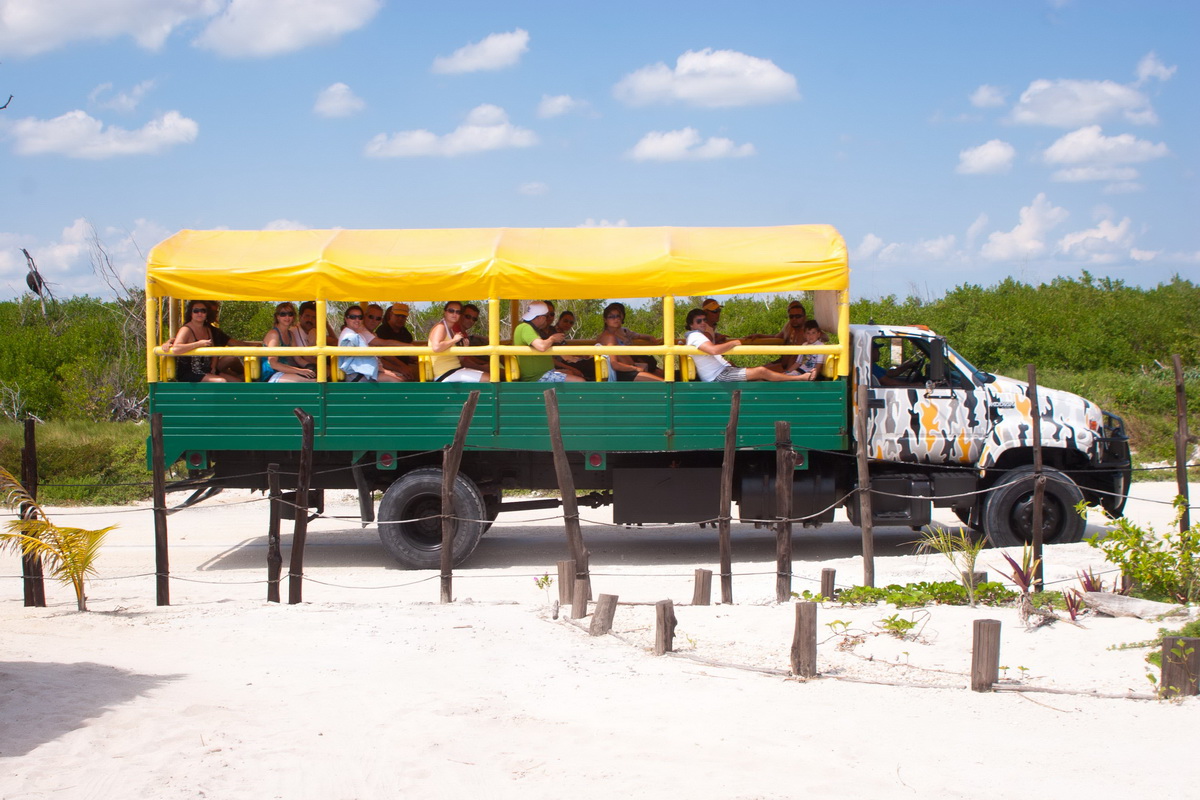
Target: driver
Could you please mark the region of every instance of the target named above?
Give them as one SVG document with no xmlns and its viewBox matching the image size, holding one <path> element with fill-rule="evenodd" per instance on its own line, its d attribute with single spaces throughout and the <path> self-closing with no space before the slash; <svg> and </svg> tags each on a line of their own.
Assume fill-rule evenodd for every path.
<svg viewBox="0 0 1200 800">
<path fill-rule="evenodd" d="M 886 369 L 879 364 L 881 349 L 879 340 L 873 340 L 871 346 L 872 375 L 877 383 L 882 386 L 896 386 L 909 387 L 923 382 L 919 373 L 919 367 L 923 361 L 922 354 L 918 352 L 900 364 Z"/>
</svg>

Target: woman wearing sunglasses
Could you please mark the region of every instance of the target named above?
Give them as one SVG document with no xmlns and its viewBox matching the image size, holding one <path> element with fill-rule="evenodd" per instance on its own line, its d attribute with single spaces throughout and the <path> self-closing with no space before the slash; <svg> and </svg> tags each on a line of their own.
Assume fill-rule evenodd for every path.
<svg viewBox="0 0 1200 800">
<path fill-rule="evenodd" d="M 458 300 L 445 303 L 442 319 L 428 333 L 428 345 L 434 352 L 432 363 L 435 380 L 439 382 L 479 382 L 488 380 L 488 373 L 482 370 L 463 366 L 458 356 L 452 354 L 452 348 L 457 345 L 466 344 L 467 336 L 462 330 L 460 324 L 464 306 Z"/>
<path fill-rule="evenodd" d="M 209 308 L 203 300 L 190 300 L 185 311 L 185 321 L 172 340 L 168 342 L 164 349 L 174 354 L 183 354 L 199 348 L 213 346 L 213 330 L 208 323 Z M 213 358 L 206 356 L 193 356 L 179 355 L 176 359 L 176 380 L 183 382 L 227 382 L 226 377 L 214 373 Z"/>
<path fill-rule="evenodd" d="M 263 358 L 262 369 L 262 379 L 268 382 L 315 382 L 316 375 L 314 369 L 296 364 L 291 356 L 269 356 Z M 297 333 L 295 308 L 291 302 L 284 302 L 277 305 L 274 316 L 274 325 L 264 338 L 264 345 L 270 347 L 294 347 L 301 346 Z"/>
</svg>

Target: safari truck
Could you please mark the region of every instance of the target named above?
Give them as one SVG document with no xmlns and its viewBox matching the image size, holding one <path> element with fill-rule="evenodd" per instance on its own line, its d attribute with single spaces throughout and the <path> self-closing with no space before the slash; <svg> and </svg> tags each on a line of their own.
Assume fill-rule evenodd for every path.
<svg viewBox="0 0 1200 800">
<path fill-rule="evenodd" d="M 929 522 L 932 507 L 946 507 L 999 546 L 1031 540 L 1034 436 L 1040 441 L 1047 479 L 1042 531 L 1046 542 L 1077 541 L 1084 526 L 1074 507 L 1080 501 L 1121 514 L 1130 477 L 1129 449 L 1122 421 L 1081 397 L 1041 388 L 1036 431 L 1027 384 L 977 369 L 934 332 L 923 328 L 849 324 L 850 273 L 845 242 L 830 225 L 755 228 L 665 228 L 245 231 L 183 231 L 158 244 L 149 255 L 146 286 L 147 362 L 151 411 L 161 415 L 165 460 L 184 460 L 194 486 L 267 489 L 267 464 L 279 464 L 285 486 L 294 485 L 302 437 L 294 408 L 314 417 L 313 489 L 357 489 L 363 524 L 375 523 L 385 549 L 405 568 L 430 568 L 439 565 L 442 449 L 451 442 L 468 393 L 480 391 L 453 491 L 455 563 L 466 561 L 499 513 L 558 501 L 505 499 L 504 489 L 557 489 L 544 392 L 553 387 L 575 486 L 587 492 L 581 503 L 611 504 L 615 523 L 703 523 L 717 518 L 725 433 L 734 391 L 741 392 L 733 475 L 737 519 L 749 525 L 772 521 L 775 515 L 775 422 L 788 421 L 797 458 L 791 481 L 793 519 L 811 528 L 830 521 L 841 504 L 858 523 L 855 419 L 858 386 L 867 386 L 866 435 L 874 525 L 918 527 Z M 772 338 L 736 346 L 728 356 L 824 355 L 819 381 L 706 383 L 694 379 L 693 357 L 702 353 L 681 340 L 682 315 L 705 296 L 755 295 L 805 297 L 828 340 L 800 346 Z M 423 303 L 474 300 L 487 312 L 486 343 L 453 348 L 490 364 L 488 383 L 453 383 L 431 380 L 432 349 L 422 340 L 403 347 L 350 348 L 326 340 L 326 319 L 342 323 L 338 311 L 377 298 Z M 519 356 L 535 353 L 510 341 L 525 302 L 545 297 L 575 299 L 637 298 L 662 312 L 654 342 L 615 348 L 577 339 L 556 344 L 546 354 L 594 360 L 598 381 L 548 384 L 521 380 Z M 243 357 L 245 382 L 174 382 L 174 353 L 169 340 L 180 324 L 185 302 L 196 300 L 316 301 L 317 320 L 311 347 L 203 347 L 187 355 Z M 338 356 L 412 356 L 420 360 L 420 380 L 400 383 L 346 382 L 338 369 Z M 315 381 L 298 383 L 254 381 L 262 356 L 307 355 L 316 358 Z M 663 381 L 605 381 L 613 356 L 650 355 L 662 363 Z"/>
</svg>

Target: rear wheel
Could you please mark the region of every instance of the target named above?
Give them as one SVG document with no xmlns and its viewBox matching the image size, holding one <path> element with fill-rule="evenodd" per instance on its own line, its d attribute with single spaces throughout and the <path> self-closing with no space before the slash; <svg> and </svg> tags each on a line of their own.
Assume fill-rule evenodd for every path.
<svg viewBox="0 0 1200 800">
<path fill-rule="evenodd" d="M 983 522 L 987 537 L 996 547 L 1017 546 L 1032 543 L 1035 476 L 1033 466 L 1024 466 L 1011 471 L 996 486 L 988 496 L 984 507 Z M 1074 507 L 1084 499 L 1081 490 L 1066 474 L 1051 468 L 1044 468 L 1045 484 L 1042 526 L 1043 544 L 1071 543 L 1081 541 L 1085 528 L 1085 521 Z"/>
<path fill-rule="evenodd" d="M 379 534 L 383 545 L 401 566 L 414 569 L 432 569 L 440 567 L 441 551 L 441 496 L 442 470 L 438 468 L 421 468 L 402 475 L 385 492 L 378 508 Z M 453 544 L 453 564 L 457 566 L 468 558 L 475 549 L 486 526 L 486 509 L 483 497 L 475 483 L 460 473 L 454 482 L 451 498 L 455 528 Z"/>
</svg>

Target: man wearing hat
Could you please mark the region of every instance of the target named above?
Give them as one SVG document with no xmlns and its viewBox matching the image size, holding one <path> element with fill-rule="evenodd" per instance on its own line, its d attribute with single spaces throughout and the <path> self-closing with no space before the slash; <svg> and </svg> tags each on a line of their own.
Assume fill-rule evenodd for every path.
<svg viewBox="0 0 1200 800">
<path fill-rule="evenodd" d="M 566 339 L 563 333 L 553 332 L 543 338 L 538 330 L 547 326 L 550 310 L 545 302 L 535 301 L 528 305 L 522 317 L 522 321 L 516 328 L 513 334 L 513 346 L 528 346 L 539 352 L 543 353 Z M 583 377 L 568 374 L 555 368 L 553 356 L 547 355 L 518 356 L 520 375 L 519 380 L 523 382 L 583 382 Z"/>
<path fill-rule="evenodd" d="M 727 341 L 727 337 L 724 334 L 718 333 L 716 329 L 719 323 L 722 307 L 715 299 L 709 298 L 702 303 L 701 308 L 706 314 L 711 331 L 712 342 L 716 344 L 721 344 Z"/>
</svg>

